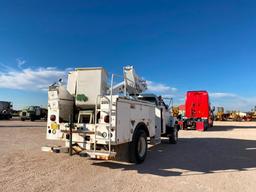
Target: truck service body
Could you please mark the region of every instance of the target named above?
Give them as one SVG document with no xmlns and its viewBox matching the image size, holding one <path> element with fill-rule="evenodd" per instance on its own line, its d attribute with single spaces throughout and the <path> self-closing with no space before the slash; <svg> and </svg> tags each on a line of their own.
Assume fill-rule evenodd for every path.
<svg viewBox="0 0 256 192">
<path fill-rule="evenodd" d="M 177 122 L 170 114 L 168 108 L 160 98 L 154 95 L 143 95 L 142 92 L 146 90 L 146 83 L 137 76 L 133 67 L 129 66 L 124 67 L 124 81 L 114 85 L 114 79 L 115 75 L 112 75 L 110 87 L 107 82 L 107 72 L 102 68 L 83 68 L 70 72 L 68 78 L 67 89 L 62 85 L 55 84 L 49 87 L 48 100 L 47 140 L 63 140 L 66 146 L 60 147 L 43 147 L 42 150 L 47 151 L 76 153 L 83 155 L 85 154 L 92 158 L 107 159 L 114 158 L 118 153 L 118 146 L 124 144 L 128 144 L 129 152 L 129 160 L 134 163 L 142 163 L 146 157 L 147 152 L 148 140 L 153 144 L 157 144 L 161 142 L 161 136 L 169 137 L 170 143 L 176 143 L 178 138 L 178 127 Z"/>
</svg>

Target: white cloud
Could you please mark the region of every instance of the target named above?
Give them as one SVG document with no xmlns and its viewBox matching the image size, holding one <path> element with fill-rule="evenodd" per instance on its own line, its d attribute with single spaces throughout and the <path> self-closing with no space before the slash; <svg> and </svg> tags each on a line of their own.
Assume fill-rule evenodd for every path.
<svg viewBox="0 0 256 192">
<path fill-rule="evenodd" d="M 28 62 L 22 58 L 17 58 L 16 61 L 19 68 L 20 68 L 25 64 Z"/>
<path fill-rule="evenodd" d="M 228 98 L 233 97 L 237 97 L 237 95 L 236 94 L 228 93 L 219 92 L 215 93 L 209 93 L 210 97 L 215 98 L 227 98 L 230 97 Z"/>
<path fill-rule="evenodd" d="M 148 88 L 148 92 L 159 93 L 157 94 L 173 95 L 173 93 L 177 92 L 178 90 L 177 88 L 171 87 L 167 85 L 160 83 L 153 82 L 151 81 L 147 81 Z"/>
<path fill-rule="evenodd" d="M 0 88 L 14 89 L 23 90 L 42 90 L 44 91 L 48 89 L 48 86 L 57 81 L 59 78 L 66 79 L 68 71 L 73 70 L 70 68 L 63 70 L 61 70 L 55 67 L 42 67 L 33 69 L 31 68 L 19 69 L 8 66 L 0 63 L 1 68 L 0 71 Z M 237 94 L 232 93 L 220 92 L 213 92 L 209 93 L 211 100 L 212 106 L 223 106 L 227 110 L 233 110 L 248 111 L 253 108 L 256 104 L 256 97 L 243 97 Z M 148 91 L 165 97 L 170 97 L 174 98 L 174 104 L 180 103 L 178 104 L 184 103 L 184 95 L 179 94 L 177 88 L 166 85 L 166 84 L 149 81 L 147 81 L 148 87 Z M 23 65 L 27 62 L 24 60 L 20 60 L 20 65 Z"/>
<path fill-rule="evenodd" d="M 177 99 L 177 95 L 178 89 L 174 87 L 172 87 L 162 83 L 153 82 L 151 81 L 147 81 L 147 85 L 148 89 L 147 91 L 148 93 L 152 93 L 157 95 L 161 95 L 164 99 L 165 97 L 165 101 L 167 104 L 171 101 L 169 100 L 170 98 L 174 99 L 174 103 Z"/>
<path fill-rule="evenodd" d="M 66 76 L 68 70 L 60 70 L 56 68 L 49 67 L 45 68 L 41 67 L 39 68 L 33 69 L 29 68 L 18 70 L 10 69 L 12 70 L 6 71 L 0 71 L 0 88 L 16 89 L 23 90 L 47 90 L 48 86 L 54 82 L 55 82 L 60 78 L 62 78 Z"/>
<path fill-rule="evenodd" d="M 212 105 L 217 106 L 222 106 L 226 109 L 224 110 L 229 110 L 246 111 L 250 111 L 256 104 L 256 97 L 246 97 L 240 96 L 236 94 L 232 93 L 212 93 L 208 94 L 210 95 Z"/>
</svg>

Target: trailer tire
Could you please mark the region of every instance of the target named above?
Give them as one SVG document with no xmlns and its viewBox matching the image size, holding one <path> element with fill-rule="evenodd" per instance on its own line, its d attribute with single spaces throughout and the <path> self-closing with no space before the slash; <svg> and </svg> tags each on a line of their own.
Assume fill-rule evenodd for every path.
<svg viewBox="0 0 256 192">
<path fill-rule="evenodd" d="M 129 144 L 130 162 L 133 163 L 139 164 L 143 163 L 146 157 L 148 148 L 147 143 L 147 137 L 146 133 L 143 129 L 139 129 L 135 131 L 132 142 Z"/>
<path fill-rule="evenodd" d="M 204 125 L 204 131 L 207 131 L 210 126 L 207 120 L 206 122 L 205 120 Z"/>
<path fill-rule="evenodd" d="M 177 144 L 178 140 L 178 137 L 179 125 L 174 125 L 174 127 L 171 134 L 170 133 L 169 139 L 169 143 L 172 144 Z"/>
<path fill-rule="evenodd" d="M 187 123 L 186 119 L 183 123 L 182 128 L 182 130 L 187 130 Z"/>
</svg>

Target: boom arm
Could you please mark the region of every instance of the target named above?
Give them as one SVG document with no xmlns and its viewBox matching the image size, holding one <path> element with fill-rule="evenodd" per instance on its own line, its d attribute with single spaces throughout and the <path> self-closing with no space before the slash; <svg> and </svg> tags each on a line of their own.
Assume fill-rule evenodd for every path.
<svg viewBox="0 0 256 192">
<path fill-rule="evenodd" d="M 124 81 L 118 84 L 113 87 L 113 93 L 124 92 L 125 88 L 126 89 L 126 93 L 133 95 L 139 94 L 144 92 L 147 88 L 147 86 L 146 81 L 141 79 L 136 73 L 133 67 L 134 66 L 127 66 L 123 68 L 124 77 Z"/>
</svg>

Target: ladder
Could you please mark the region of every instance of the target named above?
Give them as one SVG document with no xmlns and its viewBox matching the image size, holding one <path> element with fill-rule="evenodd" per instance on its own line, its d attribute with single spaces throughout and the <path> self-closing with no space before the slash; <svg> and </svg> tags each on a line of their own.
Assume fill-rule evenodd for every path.
<svg viewBox="0 0 256 192">
<path fill-rule="evenodd" d="M 69 141 L 69 152 L 71 156 L 73 151 L 74 150 L 78 155 L 80 152 L 85 153 L 91 157 L 92 158 L 104 159 L 108 159 L 112 158 L 116 156 L 116 152 L 112 152 L 111 140 L 112 120 L 113 112 L 115 112 L 115 109 L 113 109 L 113 88 L 114 74 L 112 75 L 111 84 L 110 94 L 109 96 L 99 95 L 97 96 L 95 104 L 94 125 L 94 130 L 90 131 L 78 130 L 73 130 L 73 125 L 72 118 L 70 118 L 69 130 L 61 131 L 64 132 L 69 133 L 70 136 Z M 98 133 L 98 128 L 100 124 L 97 120 L 97 116 L 98 112 L 104 112 L 108 114 L 109 116 L 109 122 L 104 124 L 108 129 L 108 134 L 107 138 L 99 138 L 97 137 Z M 94 141 L 91 145 L 90 141 L 90 146 L 89 150 L 84 148 L 80 147 L 79 151 L 77 152 L 74 147 L 79 147 L 78 143 L 88 143 L 87 141 L 81 142 L 77 142 L 73 143 L 72 139 L 72 135 L 73 133 L 77 133 L 81 134 L 85 136 L 89 135 L 94 136 Z M 100 140 L 106 140 L 107 146 L 108 146 L 108 150 L 97 150 L 97 142 Z M 100 103 L 103 98 L 107 101 L 108 106 L 108 110 L 106 111 L 105 109 L 105 111 L 100 108 L 97 107 L 102 105 Z"/>
<path fill-rule="evenodd" d="M 116 152 L 111 151 L 111 135 L 108 139 L 108 143 L 109 149 L 108 151 L 103 151 L 97 150 L 96 146 L 97 142 L 97 124 L 95 124 L 95 130 L 93 131 L 77 130 L 73 130 L 73 125 L 71 122 L 69 125 L 69 130 L 61 130 L 61 132 L 66 133 L 67 133 L 70 135 L 69 142 L 69 147 L 68 151 L 71 157 L 73 154 L 73 150 L 74 152 L 74 154 L 78 154 L 81 156 L 83 156 L 85 154 L 89 155 L 92 158 L 109 160 L 108 159 L 115 157 L 116 153 Z M 87 141 L 79 142 L 77 141 L 73 142 L 72 135 L 72 134 L 76 133 L 81 134 L 85 136 L 90 135 L 94 135 L 94 145 L 93 149 L 91 148 L 88 150 L 80 146 L 79 143 L 87 143 Z M 55 147 L 53 151 L 58 152 L 61 150 L 59 147 Z M 109 128 L 109 132 L 111 131 Z"/>
<path fill-rule="evenodd" d="M 111 131 L 113 126 L 112 125 L 113 108 L 112 96 L 111 94 L 110 99 L 106 96 L 99 95 L 96 100 L 95 111 L 94 130 L 94 138 L 93 149 L 89 150 L 86 151 L 88 155 L 92 158 L 95 158 L 106 159 L 114 157 L 116 154 L 116 153 L 112 151 L 111 140 Z M 99 139 L 103 140 L 101 139 L 103 138 L 97 138 L 98 132 L 98 128 L 100 125 L 100 123 L 97 123 L 97 116 L 98 112 L 108 112 L 109 118 L 109 122 L 104 126 L 108 127 L 108 134 L 106 140 L 108 146 L 108 150 L 106 151 L 97 150 L 97 142 Z M 104 98 L 108 102 L 109 106 L 109 110 L 107 111 L 105 111 L 100 108 L 97 107 L 100 106 L 100 100 Z"/>
<path fill-rule="evenodd" d="M 112 120 L 113 112 L 115 111 L 113 108 L 113 87 L 115 74 L 112 74 L 111 81 L 110 95 L 109 97 L 102 95 L 98 95 L 96 99 L 95 110 L 94 130 L 94 137 L 93 150 L 87 151 L 87 154 L 92 158 L 108 159 L 114 157 L 115 157 L 116 154 L 117 153 L 112 151 L 111 142 L 111 131 L 113 127 L 112 124 Z M 98 123 L 97 122 L 97 116 L 98 112 L 107 112 L 105 111 L 104 111 L 100 108 L 97 107 L 101 105 L 101 99 L 105 98 L 109 105 L 108 110 L 109 121 L 107 125 L 108 129 L 108 135 L 107 139 L 108 147 L 108 151 L 103 151 L 97 150 L 97 142 L 99 139 L 98 140 L 97 135 L 98 131 L 97 130 L 100 124 Z"/>
</svg>

